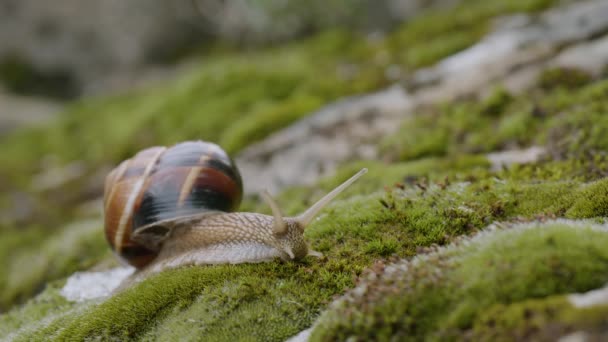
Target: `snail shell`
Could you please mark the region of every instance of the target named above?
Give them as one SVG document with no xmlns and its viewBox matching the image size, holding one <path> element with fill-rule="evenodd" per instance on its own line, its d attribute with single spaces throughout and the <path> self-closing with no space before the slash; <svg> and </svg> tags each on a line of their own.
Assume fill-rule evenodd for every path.
<svg viewBox="0 0 608 342">
<path fill-rule="evenodd" d="M 130 159 L 126 160 L 107 175 L 104 192 L 105 234 L 111 247 L 120 258 L 136 268 L 143 268 L 155 259 L 160 251 L 162 243 L 170 232 L 162 223 L 182 217 L 220 212 L 233 212 L 239 207 L 242 197 L 242 182 L 239 172 L 231 158 L 216 144 L 200 141 L 180 143 L 171 147 L 153 147 L 143 150 Z M 146 229 L 146 234 L 137 235 L 140 229 Z"/>
</svg>

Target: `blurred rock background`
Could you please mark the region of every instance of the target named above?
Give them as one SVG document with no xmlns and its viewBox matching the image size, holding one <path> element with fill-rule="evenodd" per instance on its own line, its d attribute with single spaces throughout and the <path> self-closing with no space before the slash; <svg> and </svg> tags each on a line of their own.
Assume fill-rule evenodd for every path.
<svg viewBox="0 0 608 342">
<path fill-rule="evenodd" d="M 381 34 L 413 16 L 422 9 L 450 4 L 455 0 L 417 1 L 400 0 L 312 1 L 305 3 L 281 0 L 251 1 L 193 0 L 163 1 L 151 0 L 126 2 L 113 0 L 101 2 L 89 0 L 81 1 L 69 0 L 47 3 L 31 0 L 1 0 L 0 5 L 0 77 L 5 93 L 38 96 L 58 100 L 67 100 L 89 95 L 120 91 L 150 79 L 156 79 L 171 72 L 175 65 L 190 55 L 198 55 L 213 43 L 221 42 L 242 48 L 251 48 L 275 44 L 311 35 L 322 30 L 339 27 L 357 31 Z"/>
</svg>

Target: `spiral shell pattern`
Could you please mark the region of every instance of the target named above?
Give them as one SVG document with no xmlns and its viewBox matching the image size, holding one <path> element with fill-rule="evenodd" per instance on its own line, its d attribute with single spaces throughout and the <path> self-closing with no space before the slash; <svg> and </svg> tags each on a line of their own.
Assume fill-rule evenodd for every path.
<svg viewBox="0 0 608 342">
<path fill-rule="evenodd" d="M 156 223 L 186 216 L 215 211 L 232 212 L 238 209 L 242 196 L 242 182 L 239 172 L 231 158 L 216 144 L 200 141 L 190 141 L 168 147 L 152 147 L 141 151 L 132 158 L 124 161 L 107 175 L 104 192 L 105 235 L 113 250 L 124 260 L 137 268 L 141 268 L 150 263 L 158 254 L 158 249 L 132 240 L 133 233 L 142 227 L 151 227 Z"/>
</svg>

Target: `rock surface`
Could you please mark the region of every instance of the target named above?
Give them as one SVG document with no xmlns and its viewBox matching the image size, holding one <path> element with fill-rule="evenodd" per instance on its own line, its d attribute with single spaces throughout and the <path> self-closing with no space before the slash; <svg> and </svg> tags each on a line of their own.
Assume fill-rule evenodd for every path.
<svg viewBox="0 0 608 342">
<path fill-rule="evenodd" d="M 76 272 L 68 279 L 65 285 L 61 290 L 61 295 L 70 301 L 74 301 L 79 302 L 96 299 L 102 299 L 108 297 L 120 284 L 124 280 L 131 275 L 135 270 L 131 267 L 121 267 L 105 271 L 93 272 Z"/>
<path fill-rule="evenodd" d="M 38 99 L 30 97 L 23 97 L 8 94 L 0 90 L 0 137 L 20 127 L 45 125 L 55 119 L 58 113 L 62 110 L 63 106 L 55 102 L 43 99 Z"/>
<path fill-rule="evenodd" d="M 533 163 L 539 161 L 541 157 L 546 154 L 546 149 L 538 146 L 534 146 L 527 149 L 519 150 L 511 150 L 491 153 L 486 156 L 491 163 L 491 170 L 497 171 L 505 167 L 515 164 L 522 164 Z"/>
<path fill-rule="evenodd" d="M 322 175 L 330 174 L 336 167 L 346 160 L 354 158 L 369 159 L 377 158 L 375 144 L 379 136 L 395 132 L 404 113 L 411 109 L 413 102 L 407 94 L 399 85 L 374 94 L 349 98 L 328 106 L 285 129 L 270 136 L 262 142 L 247 148 L 237 156 L 236 161 L 243 175 L 246 193 L 258 193 L 265 189 L 275 193 L 284 187 L 295 185 L 310 185 Z"/>
<path fill-rule="evenodd" d="M 31 0 L 4 0 L 0 6 L 0 63 L 10 60 L 29 67 L 42 75 L 59 75 L 63 81 L 57 80 L 56 87 L 74 88 L 63 94 L 68 97 L 94 93 L 105 93 L 132 87 L 155 74 L 154 64 L 171 61 L 184 54 L 193 46 L 217 38 L 245 44 L 275 42 L 296 37 L 311 31 L 339 25 L 377 30 L 388 29 L 398 22 L 418 13 L 422 8 L 452 4 L 455 0 L 414 1 L 394 0 L 375 1 L 359 0 L 348 5 L 366 12 L 365 17 L 336 3 L 336 10 L 327 12 L 324 1 L 315 1 L 304 7 L 293 1 L 267 1 L 263 2 L 203 0 L 153 1 L 92 1 L 60 0 L 48 3 Z"/>
<path fill-rule="evenodd" d="M 237 163 L 241 168 L 246 184 L 252 184 L 244 190 L 249 193 L 257 193 L 266 188 L 274 192 L 288 186 L 309 185 L 323 175 L 332 174 L 336 166 L 353 159 L 374 159 L 377 155 L 377 142 L 383 137 L 396 131 L 401 121 L 410 116 L 422 106 L 462 97 L 486 94 L 500 79 L 510 91 L 522 92 L 531 87 L 542 70 L 548 66 L 564 66 L 579 67 L 584 64 L 585 68 L 598 75 L 608 60 L 605 37 L 595 39 L 608 31 L 608 2 L 597 0 L 567 5 L 550 10 L 536 18 L 521 15 L 505 19 L 495 30 L 473 46 L 443 60 L 430 68 L 417 71 L 412 77 L 410 93 L 397 85 L 375 94 L 345 99 L 329 105 L 306 118 L 256 144 L 251 145 L 237 156 Z"/>
</svg>

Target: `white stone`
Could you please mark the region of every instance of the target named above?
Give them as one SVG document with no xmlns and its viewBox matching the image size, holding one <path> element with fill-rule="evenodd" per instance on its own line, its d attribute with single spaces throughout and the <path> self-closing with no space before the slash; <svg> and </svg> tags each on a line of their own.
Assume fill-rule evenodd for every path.
<svg viewBox="0 0 608 342">
<path fill-rule="evenodd" d="M 107 297 L 120 285 L 122 281 L 131 275 L 135 269 L 131 267 L 119 267 L 108 270 L 96 272 L 77 272 L 70 276 L 61 291 L 61 295 L 68 300 L 78 302 Z"/>
<path fill-rule="evenodd" d="M 308 329 L 304 330 L 292 337 L 285 341 L 288 342 L 305 342 L 309 340 L 312 331 L 312 327 Z"/>
<path fill-rule="evenodd" d="M 584 308 L 599 305 L 603 305 L 608 304 L 608 285 L 602 288 L 589 291 L 584 293 L 572 294 L 568 296 L 570 303 L 574 306 L 578 308 Z"/>
<path fill-rule="evenodd" d="M 490 153 L 486 156 L 491 163 L 491 169 L 494 171 L 498 171 L 503 167 L 507 167 L 516 164 L 524 164 L 537 162 L 546 152 L 545 147 L 533 146 L 526 149 L 510 150 Z"/>
</svg>

